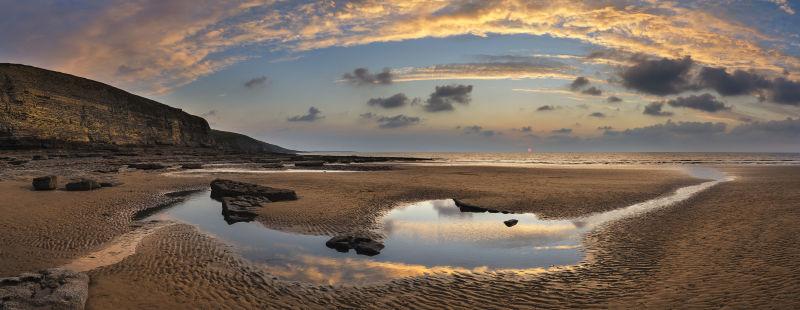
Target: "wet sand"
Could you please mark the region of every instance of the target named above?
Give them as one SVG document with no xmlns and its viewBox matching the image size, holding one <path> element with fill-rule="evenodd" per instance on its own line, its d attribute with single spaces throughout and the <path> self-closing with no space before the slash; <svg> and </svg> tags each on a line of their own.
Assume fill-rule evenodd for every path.
<svg viewBox="0 0 800 310">
<path fill-rule="evenodd" d="M 727 168 L 739 178 L 712 188 L 683 203 L 607 226 L 586 237 L 589 254 L 585 262 L 575 267 L 533 275 L 473 273 L 416 277 L 363 287 L 317 286 L 281 281 L 233 253 L 225 245 L 185 224 L 168 225 L 143 238 L 134 254 L 115 264 L 92 270 L 88 308 L 319 308 L 342 307 L 371 308 L 401 307 L 440 308 L 443 304 L 453 308 L 615 306 L 685 307 L 752 306 L 798 307 L 800 277 L 795 275 L 800 254 L 797 249 L 800 217 L 797 191 L 788 190 L 800 186 L 800 168 L 794 167 Z M 410 167 L 392 171 L 225 176 L 239 180 L 295 189 L 301 197 L 299 201 L 275 203 L 265 207 L 257 220 L 269 227 L 311 234 L 329 234 L 367 229 L 379 214 L 400 202 L 457 197 L 492 208 L 541 213 L 544 217 L 561 218 L 614 209 L 661 195 L 681 186 L 699 183 L 675 170 L 464 167 Z M 122 174 L 123 186 L 85 193 L 31 192 L 23 181 L 0 181 L 2 193 L 14 193 L 14 201 L 1 201 L 0 236 L 0 273 L 7 275 L 60 265 L 101 248 L 103 243 L 132 230 L 132 215 L 137 211 L 166 201 L 163 191 L 204 187 L 213 176 L 167 178 L 154 172 Z"/>
</svg>

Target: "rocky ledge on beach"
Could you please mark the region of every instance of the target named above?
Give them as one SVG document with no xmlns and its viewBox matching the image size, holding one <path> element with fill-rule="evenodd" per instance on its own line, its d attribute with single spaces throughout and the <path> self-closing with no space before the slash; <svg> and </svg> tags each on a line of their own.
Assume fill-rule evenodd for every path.
<svg viewBox="0 0 800 310">
<path fill-rule="evenodd" d="M 49 269 L 35 273 L 27 273 L 14 277 L 0 278 L 0 309 L 83 309 L 87 299 L 89 278 L 86 274 L 74 272 L 62 269 Z"/>
<path fill-rule="evenodd" d="M 261 208 L 263 203 L 267 203 L 280 201 L 297 200 L 297 195 L 293 190 L 268 187 L 255 184 L 222 179 L 217 179 L 211 182 L 211 197 L 222 202 L 223 213 L 226 221 L 230 224 L 237 222 L 250 221 L 257 216 L 257 210 Z"/>
</svg>

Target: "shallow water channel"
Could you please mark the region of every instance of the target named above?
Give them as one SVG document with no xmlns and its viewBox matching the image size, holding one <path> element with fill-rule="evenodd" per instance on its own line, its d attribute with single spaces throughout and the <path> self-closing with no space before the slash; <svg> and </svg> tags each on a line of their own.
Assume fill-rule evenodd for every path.
<svg viewBox="0 0 800 310">
<path fill-rule="evenodd" d="M 480 271 L 538 272 L 552 266 L 574 265 L 584 258 L 582 240 L 585 233 L 605 223 L 679 202 L 722 181 L 722 176 L 717 176 L 715 180 L 679 189 L 674 193 L 623 208 L 568 220 L 543 220 L 532 214 L 515 214 L 462 212 L 452 199 L 423 201 L 396 207 L 379 219 L 385 247 L 377 256 L 361 256 L 352 251 L 342 253 L 326 247 L 325 242 L 332 236 L 315 236 L 285 232 L 268 228 L 257 222 L 241 222 L 230 224 L 223 219 L 221 203 L 210 198 L 210 190 L 192 194 L 179 204 L 151 216 L 146 219 L 168 219 L 191 224 L 231 245 L 242 256 L 265 267 L 268 272 L 282 279 L 320 284 L 364 284 L 429 273 L 442 273 Z M 519 220 L 515 226 L 507 227 L 503 222 L 512 219 Z"/>
</svg>

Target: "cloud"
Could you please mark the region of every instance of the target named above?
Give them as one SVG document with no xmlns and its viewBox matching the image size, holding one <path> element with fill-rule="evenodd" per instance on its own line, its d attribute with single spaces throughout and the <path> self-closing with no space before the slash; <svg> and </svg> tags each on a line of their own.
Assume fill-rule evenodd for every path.
<svg viewBox="0 0 800 310">
<path fill-rule="evenodd" d="M 399 93 L 387 98 L 373 98 L 368 100 L 367 104 L 370 106 L 376 106 L 388 109 L 394 108 L 398 108 L 409 104 L 418 103 L 419 99 L 410 100 L 404 93 Z"/>
<path fill-rule="evenodd" d="M 532 132 L 532 127 L 530 126 L 524 126 L 520 128 L 519 131 L 524 132 Z"/>
<path fill-rule="evenodd" d="M 589 85 L 590 81 L 585 77 L 580 76 L 582 77 L 577 77 L 569 86 L 571 90 L 576 91 L 584 87 Z"/>
<path fill-rule="evenodd" d="M 397 115 L 389 117 L 381 117 L 377 119 L 377 124 L 378 122 L 380 128 L 387 128 L 385 129 L 393 128 L 397 128 L 406 127 L 417 124 L 421 121 L 419 117 L 412 117 L 400 114 L 401 115 Z"/>
<path fill-rule="evenodd" d="M 672 112 L 664 111 L 662 111 L 664 104 L 663 102 L 653 102 L 649 104 L 644 108 L 643 114 L 647 115 L 656 116 L 672 116 L 673 114 Z"/>
<path fill-rule="evenodd" d="M 698 76 L 700 86 L 713 89 L 722 96 L 733 96 L 750 94 L 758 90 L 769 87 L 770 83 L 767 79 L 760 75 L 753 73 L 740 70 L 736 70 L 733 74 L 728 74 L 724 68 L 719 68 L 703 67 Z"/>
<path fill-rule="evenodd" d="M 426 103 L 423 107 L 426 111 L 431 112 L 449 111 L 454 110 L 453 102 L 464 105 L 468 104 L 472 100 L 470 95 L 473 89 L 473 85 L 458 85 L 454 85 L 436 86 L 435 90 L 426 101 Z"/>
<path fill-rule="evenodd" d="M 386 85 L 391 84 L 393 79 L 393 75 L 391 71 L 387 68 L 383 69 L 383 71 L 379 73 L 375 74 L 370 73 L 367 68 L 357 68 L 351 73 L 346 73 L 342 75 L 342 80 L 351 84 L 360 86 L 367 85 Z"/>
<path fill-rule="evenodd" d="M 691 54 L 694 60 L 705 65 L 779 73 L 786 67 L 795 73 L 800 67 L 800 60 L 779 50 L 782 33 L 768 35 L 716 11 L 670 2 L 642 2 L 618 4 L 601 1 L 560 1 L 534 2 L 522 0 L 473 1 L 362 1 L 331 5 L 323 0 L 310 2 L 178 0 L 168 1 L 146 0 L 133 1 L 112 0 L 76 6 L 47 6 L 37 1 L 20 1 L 6 4 L 0 15 L 0 41 L 5 42 L 0 50 L 6 61 L 28 63 L 104 81 L 115 81 L 125 87 L 164 93 L 244 60 L 256 57 L 265 49 L 292 53 L 337 46 L 353 46 L 374 43 L 458 36 L 519 35 L 523 34 L 576 40 L 603 48 L 661 57 Z M 115 78 L 116 70 L 122 65 L 143 70 L 120 79 Z M 771 0 L 787 13 L 794 12 L 786 0 Z"/>
<path fill-rule="evenodd" d="M 366 112 L 368 113 L 363 113 L 359 115 L 359 118 L 366 119 L 371 119 L 379 117 L 380 116 L 376 114 L 371 112 Z"/>
<path fill-rule="evenodd" d="M 538 107 L 536 111 L 551 111 L 556 109 L 557 107 L 550 105 L 544 105 L 539 107 Z"/>
<path fill-rule="evenodd" d="M 265 76 L 261 76 L 259 77 L 253 78 L 249 80 L 244 83 L 244 87 L 251 89 L 260 88 L 264 87 L 269 84 L 269 78 Z"/>
<path fill-rule="evenodd" d="M 581 92 L 581 93 L 594 96 L 598 96 L 602 95 L 602 90 L 599 89 L 593 86 L 591 87 L 586 89 Z"/>
<path fill-rule="evenodd" d="M 680 93 L 684 91 L 692 89 L 693 85 L 690 82 L 689 72 L 694 62 L 691 58 L 686 57 L 681 59 L 671 59 L 663 58 L 659 60 L 643 60 L 637 64 L 624 69 L 620 74 L 623 86 L 649 94 L 661 96 Z"/>
<path fill-rule="evenodd" d="M 607 116 L 604 113 L 600 112 L 594 112 L 588 115 L 591 117 L 602 118 L 604 118 Z"/>
<path fill-rule="evenodd" d="M 775 4 L 782 10 L 788 14 L 792 15 L 796 14 L 794 10 L 790 5 L 788 1 L 789 0 L 767 0 Z"/>
<path fill-rule="evenodd" d="M 616 103 L 624 101 L 620 98 L 616 96 L 610 96 L 605 100 L 609 103 Z"/>
<path fill-rule="evenodd" d="M 307 114 L 294 116 L 288 118 L 287 121 L 292 122 L 313 122 L 321 119 L 324 118 L 320 110 L 312 106 L 308 110 Z"/>
<path fill-rule="evenodd" d="M 486 137 L 490 137 L 501 134 L 501 133 L 498 132 L 493 130 L 486 130 L 481 126 L 475 125 L 471 125 L 473 126 L 467 126 L 463 127 L 463 133 L 466 134 L 470 135 L 471 134 L 475 134 L 480 135 Z"/>
<path fill-rule="evenodd" d="M 559 128 L 561 129 L 552 130 L 551 132 L 554 134 L 560 134 L 567 135 L 571 134 L 573 130 L 570 128 Z"/>
<path fill-rule="evenodd" d="M 694 95 L 686 97 L 679 97 L 675 99 L 666 101 L 671 107 L 682 107 L 699 110 L 712 113 L 724 110 L 728 110 L 731 108 L 719 101 L 711 94 L 706 93 L 698 96 Z"/>
<path fill-rule="evenodd" d="M 787 79 L 781 77 L 774 79 L 773 84 L 771 90 L 771 100 L 777 103 L 797 106 L 800 105 L 800 82 L 787 80 Z"/>
<path fill-rule="evenodd" d="M 606 131 L 613 130 L 613 127 L 609 126 L 601 126 L 596 128 L 598 129 L 596 130 Z"/>
<path fill-rule="evenodd" d="M 572 75 L 567 72 L 575 70 L 566 64 L 543 57 L 506 55 L 477 55 L 477 62 L 442 64 L 423 67 L 400 68 L 392 71 L 396 76 L 394 80 L 399 82 L 406 81 L 435 80 L 480 79 L 525 79 L 548 78 L 566 79 Z"/>
</svg>

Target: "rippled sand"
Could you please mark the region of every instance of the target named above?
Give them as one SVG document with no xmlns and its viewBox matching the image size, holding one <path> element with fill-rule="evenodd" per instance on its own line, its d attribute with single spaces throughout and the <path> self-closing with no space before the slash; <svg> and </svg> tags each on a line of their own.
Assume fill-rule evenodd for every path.
<svg viewBox="0 0 800 310">
<path fill-rule="evenodd" d="M 800 167 L 727 168 L 739 178 L 734 181 L 721 184 L 677 205 L 601 227 L 588 236 L 589 255 L 585 262 L 575 267 L 527 275 L 472 272 L 407 278 L 382 284 L 359 287 L 332 287 L 283 282 L 234 254 L 221 243 L 187 225 L 169 225 L 144 237 L 134 253 L 119 263 L 91 270 L 89 309 L 117 308 L 317 308 L 346 307 L 365 308 L 408 307 L 439 309 L 444 305 L 454 308 L 563 307 L 585 306 L 716 307 L 727 305 L 737 307 L 762 306 L 799 307 L 800 280 L 797 276 L 800 210 L 799 199 Z M 290 174 L 230 176 L 273 186 L 295 188 L 302 198 L 296 202 L 275 204 L 265 208 L 259 220 L 270 227 L 315 234 L 327 234 L 367 227 L 376 217 L 401 201 L 461 197 L 491 207 L 514 205 L 520 211 L 533 211 L 555 218 L 608 210 L 655 197 L 681 186 L 698 183 L 673 170 L 613 169 L 525 169 L 465 167 L 409 167 L 402 170 L 353 174 Z M 125 186 L 88 193 L 37 193 L 28 191 L 24 182 L 1 181 L 2 193 L 15 193 L 16 200 L 0 202 L 2 236 L 0 242 L 1 273 L 7 275 L 66 263 L 102 247 L 103 243 L 132 230 L 131 216 L 135 211 L 167 200 L 158 194 L 167 189 L 202 187 L 212 177 L 168 178 L 152 173 L 132 173 L 124 176 Z"/>
</svg>

